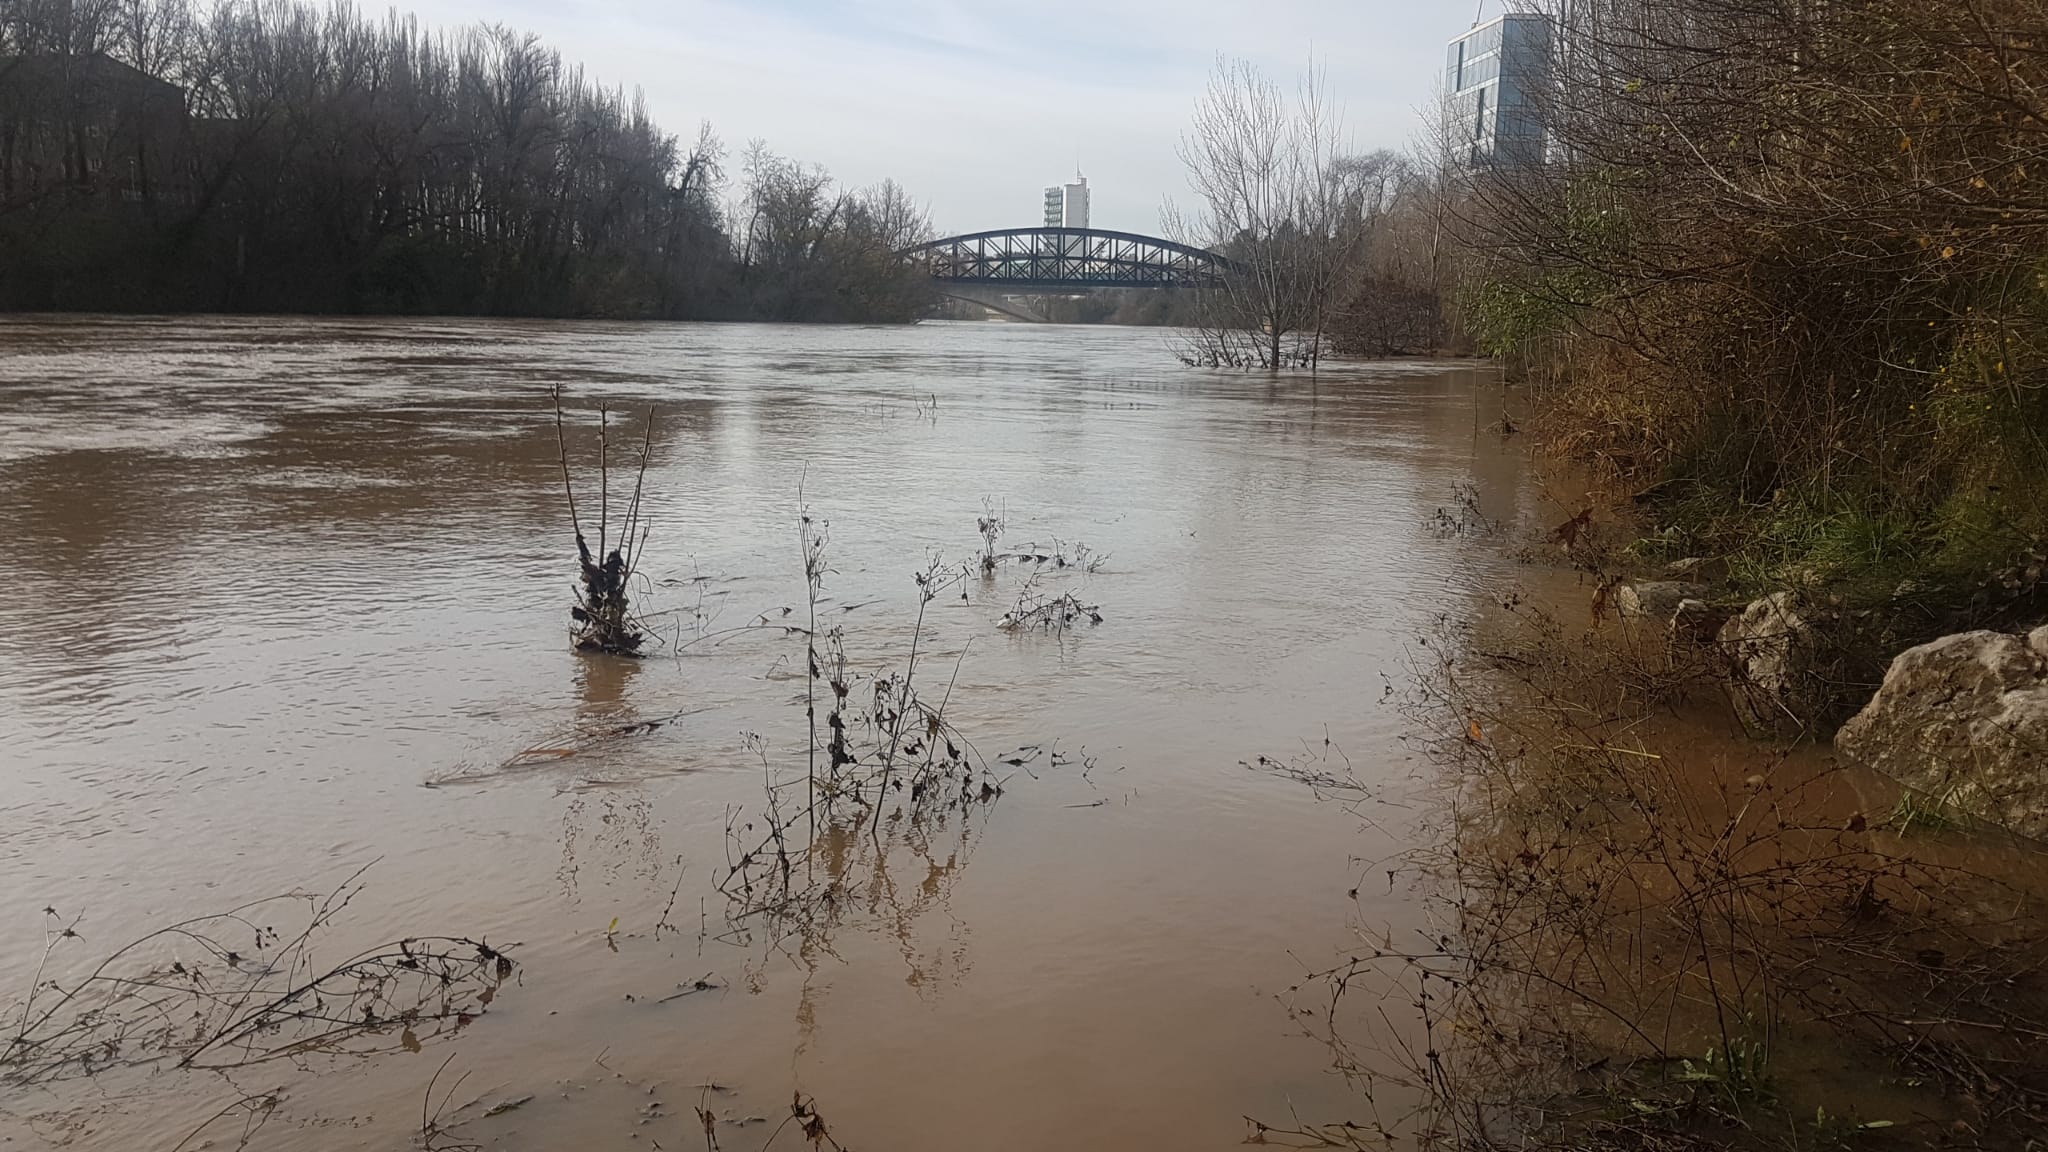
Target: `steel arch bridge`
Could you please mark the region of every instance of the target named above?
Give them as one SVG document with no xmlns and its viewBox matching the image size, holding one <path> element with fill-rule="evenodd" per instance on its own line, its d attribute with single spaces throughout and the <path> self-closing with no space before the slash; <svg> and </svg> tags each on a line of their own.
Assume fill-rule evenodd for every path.
<svg viewBox="0 0 2048 1152">
<path fill-rule="evenodd" d="M 901 256 L 926 267 L 934 279 L 943 283 L 1044 290 L 1120 287 L 1190 287 L 1213 283 L 1229 270 L 1231 262 L 1217 253 L 1138 234 L 1093 229 L 1040 227 L 989 231 L 946 238 L 905 250 Z"/>
</svg>

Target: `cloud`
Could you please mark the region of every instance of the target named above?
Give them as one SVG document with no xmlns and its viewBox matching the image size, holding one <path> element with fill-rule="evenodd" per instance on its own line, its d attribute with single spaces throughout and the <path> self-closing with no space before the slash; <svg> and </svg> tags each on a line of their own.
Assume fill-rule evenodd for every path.
<svg viewBox="0 0 2048 1152">
<path fill-rule="evenodd" d="M 942 229 L 960 231 L 1037 223 L 1043 186 L 1065 179 L 1078 162 L 1091 179 L 1096 225 L 1151 232 L 1166 197 L 1187 198 L 1176 143 L 1217 53 L 1245 56 L 1290 82 L 1314 54 L 1344 112 L 1347 139 L 1357 148 L 1405 145 L 1441 68 L 1444 43 L 1471 18 L 1462 3 L 1424 0 L 1044 0 L 1029 4 L 927 0 L 570 0 L 564 3 L 415 0 L 422 20 L 449 24 L 491 20 L 535 31 L 602 82 L 644 89 L 652 113 L 669 131 L 688 136 L 707 119 L 735 150 L 757 137 L 782 154 L 823 164 L 851 185 L 893 177 L 928 205 Z"/>
</svg>

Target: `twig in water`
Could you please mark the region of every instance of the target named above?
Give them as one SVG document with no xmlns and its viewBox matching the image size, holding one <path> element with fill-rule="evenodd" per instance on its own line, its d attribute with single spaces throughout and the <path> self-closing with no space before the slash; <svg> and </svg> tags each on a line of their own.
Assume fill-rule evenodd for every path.
<svg viewBox="0 0 2048 1152">
<path fill-rule="evenodd" d="M 420 1145 L 424 1152 L 481 1152 L 482 1145 L 476 1142 L 453 1140 L 442 1122 L 442 1117 L 450 1100 L 470 1075 L 465 1071 L 442 1097 L 439 1107 L 433 1107 L 434 1089 L 441 1075 L 455 1058 L 456 1053 L 450 1053 L 434 1073 L 423 1096 L 420 1132 Z"/>
<path fill-rule="evenodd" d="M 238 1135 L 235 1149 L 245 1149 L 259 1130 L 268 1122 L 282 1101 L 282 1095 L 276 1091 L 241 1096 L 197 1126 L 174 1147 L 170 1152 L 183 1152 L 208 1129 L 221 1120 L 238 1111 L 244 1113 L 242 1130 Z"/>
</svg>

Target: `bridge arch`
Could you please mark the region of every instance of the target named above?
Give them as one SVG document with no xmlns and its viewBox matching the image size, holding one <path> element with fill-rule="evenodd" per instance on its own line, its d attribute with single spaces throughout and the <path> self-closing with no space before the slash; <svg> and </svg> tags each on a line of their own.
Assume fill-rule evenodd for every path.
<svg viewBox="0 0 2048 1152">
<path fill-rule="evenodd" d="M 1024 289 L 1052 290 L 1115 287 L 1194 287 L 1216 282 L 1231 268 L 1229 260 L 1218 253 L 1140 234 L 1094 229 L 1039 227 L 988 231 L 940 239 L 905 250 L 900 256 L 925 266 L 936 281 L 958 284 L 983 284 Z"/>
</svg>

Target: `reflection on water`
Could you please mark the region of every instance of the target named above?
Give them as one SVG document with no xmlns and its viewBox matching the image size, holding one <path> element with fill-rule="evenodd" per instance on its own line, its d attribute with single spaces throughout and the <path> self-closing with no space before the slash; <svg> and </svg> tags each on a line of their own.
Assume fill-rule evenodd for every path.
<svg viewBox="0 0 2048 1152">
<path fill-rule="evenodd" d="M 576 672 L 583 715 L 590 718 L 612 719 L 629 715 L 633 712 L 627 691 L 643 665 L 637 660 L 588 660 L 580 662 Z"/>
<path fill-rule="evenodd" d="M 1506 575 L 1426 521 L 1467 480 L 1491 518 L 1532 516 L 1537 498 L 1495 432 L 1499 401 L 1479 370 L 1418 364 L 1346 367 L 1312 382 L 1183 372 L 1155 332 L 972 325 L 863 330 L 674 324 L 81 319 L 0 321 L 0 392 L 16 417 L 0 428 L 0 578 L 0 737 L 12 770 L 1 775 L 0 973 L 33 970 L 43 905 L 85 912 L 78 962 L 166 920 L 292 889 L 319 889 L 374 861 L 331 946 L 427 934 L 474 935 L 514 947 L 520 976 L 471 1030 L 421 1053 L 278 1074 L 282 1101 L 252 1148 L 401 1147 L 418 1136 L 420 1095 L 441 1060 L 468 1076 L 447 1117 L 497 1149 L 702 1138 L 696 1104 L 719 1117 L 722 1147 L 759 1147 L 799 1088 L 849 1144 L 917 1150 L 1234 1146 L 1244 1114 L 1346 1116 L 1353 1102 L 1318 1046 L 1292 1034 L 1271 995 L 1341 954 L 1354 926 L 1419 923 L 1403 892 L 1357 894 L 1354 864 L 1400 848 L 1422 770 L 1381 698 L 1412 637 L 1438 613 L 1464 611 Z M 821 624 L 842 628 L 849 667 L 866 676 L 904 665 L 919 607 L 911 577 L 932 555 L 971 560 L 986 498 L 1007 510 L 1009 543 L 1085 544 L 1113 562 L 1037 577 L 1102 608 L 1103 624 L 1053 637 L 997 629 L 1038 566 L 1012 564 L 928 606 L 919 645 L 948 717 L 1003 782 L 1001 802 L 861 830 L 827 823 L 808 859 L 844 901 L 794 934 L 728 917 L 729 830 L 759 816 L 765 777 L 800 774 L 806 743 L 802 637 L 783 626 L 806 602 L 795 515 L 798 485 L 833 537 Z M 566 645 L 573 561 L 545 388 L 560 381 L 584 404 L 658 405 L 641 610 L 664 614 L 676 642 L 638 665 L 578 658 Z M 0 1127 L 17 1145 L 168 1149 L 249 1087 L 160 1077 L 91 1098 L 4 1097 Z M 1329 733 L 1389 804 L 1371 827 L 1241 763 Z"/>
</svg>

